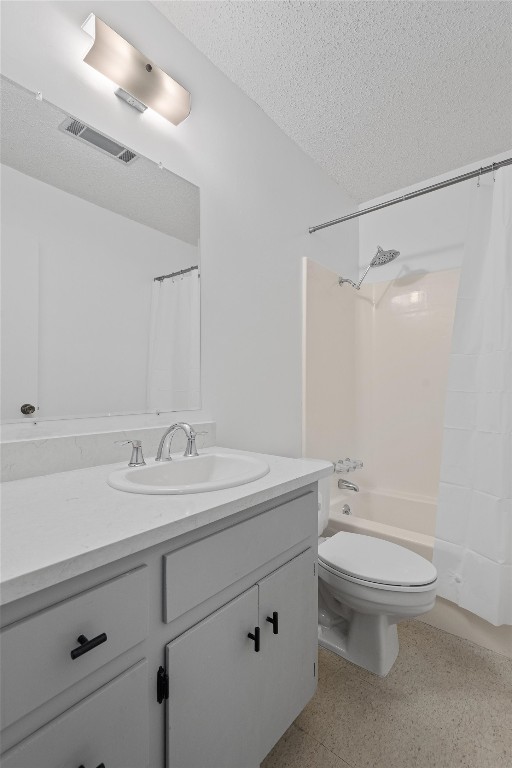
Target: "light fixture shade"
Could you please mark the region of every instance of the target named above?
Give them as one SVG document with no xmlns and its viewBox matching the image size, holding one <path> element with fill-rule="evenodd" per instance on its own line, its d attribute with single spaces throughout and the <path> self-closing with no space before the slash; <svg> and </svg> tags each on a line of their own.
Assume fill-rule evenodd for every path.
<svg viewBox="0 0 512 768">
<path fill-rule="evenodd" d="M 189 92 L 147 58 L 94 14 L 89 15 L 82 27 L 95 41 L 83 60 L 144 104 L 177 126 L 189 115 L 191 98 Z"/>
</svg>

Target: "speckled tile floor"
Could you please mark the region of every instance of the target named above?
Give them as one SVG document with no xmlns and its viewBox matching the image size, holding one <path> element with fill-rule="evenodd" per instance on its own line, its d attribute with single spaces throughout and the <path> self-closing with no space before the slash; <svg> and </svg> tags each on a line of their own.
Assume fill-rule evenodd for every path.
<svg viewBox="0 0 512 768">
<path fill-rule="evenodd" d="M 512 768 L 512 660 L 436 629 L 419 621 L 410 621 L 399 625 L 400 651 L 397 661 L 387 678 L 379 678 L 322 649 L 319 654 L 319 683 L 316 695 L 267 757 L 261 768 L 398 768 Z"/>
</svg>

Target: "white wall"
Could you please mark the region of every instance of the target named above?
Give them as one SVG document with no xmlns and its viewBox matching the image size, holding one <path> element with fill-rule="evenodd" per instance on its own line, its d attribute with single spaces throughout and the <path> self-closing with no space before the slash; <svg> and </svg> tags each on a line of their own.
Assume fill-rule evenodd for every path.
<svg viewBox="0 0 512 768">
<path fill-rule="evenodd" d="M 38 417 L 53 419 L 112 413 L 132 413 L 146 410 L 147 361 L 150 331 L 151 294 L 154 277 L 197 264 L 198 252 L 196 247 L 102 208 L 6 166 L 2 166 L 2 285 L 4 291 L 17 298 L 12 308 L 33 320 L 28 329 L 22 329 L 13 313 L 2 312 L 5 335 L 15 341 L 19 356 L 25 350 L 27 337 L 39 339 L 39 359 L 33 350 L 33 359 L 38 367 L 36 388 L 25 371 L 23 381 L 13 381 L 8 371 L 18 371 L 18 359 L 14 367 L 3 359 L 2 418 L 20 418 L 19 408 L 22 402 L 33 402 L 39 406 Z M 18 261 L 27 238 L 36 245 L 36 260 L 17 281 L 10 280 L 5 268 Z M 31 278 L 34 266 L 38 270 L 39 284 Z M 35 402 L 30 400 L 32 389 L 38 392 Z"/>
<path fill-rule="evenodd" d="M 405 277 L 412 271 L 425 274 L 441 270 L 459 268 L 462 263 L 467 224 L 470 185 L 477 185 L 477 179 L 472 179 L 398 204 L 359 218 L 359 258 L 361 274 L 375 254 L 378 244 L 386 250 L 392 248 L 400 251 L 400 257 L 388 265 L 370 270 L 364 283 L 375 283 Z M 462 174 L 511 156 L 512 150 L 460 168 L 362 204 L 359 209 L 365 208 Z M 481 183 L 491 183 L 491 175 L 484 175 Z"/>
<path fill-rule="evenodd" d="M 203 409 L 218 421 L 218 444 L 291 455 L 301 453 L 301 280 L 302 258 L 306 255 L 336 270 L 352 267 L 357 251 L 357 226 L 346 225 L 309 236 L 308 226 L 354 210 L 354 204 L 327 175 L 278 129 L 271 120 L 146 2 L 3 2 L 2 7 L 2 71 L 6 76 L 43 95 L 55 104 L 198 185 L 201 190 Z M 192 92 L 192 114 L 177 129 L 149 111 L 141 116 L 113 96 L 113 86 L 81 61 L 91 42 L 79 27 L 90 11 L 97 14 Z"/>
</svg>

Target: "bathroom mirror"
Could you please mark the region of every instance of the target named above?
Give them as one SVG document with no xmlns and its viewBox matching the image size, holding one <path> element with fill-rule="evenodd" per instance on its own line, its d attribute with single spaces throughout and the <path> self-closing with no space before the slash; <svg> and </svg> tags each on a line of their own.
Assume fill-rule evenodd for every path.
<svg viewBox="0 0 512 768">
<path fill-rule="evenodd" d="M 57 419 L 195 409 L 200 408 L 200 303 L 199 188 L 80 121 L 80 115 L 70 115 L 2 76 L 1 80 L 2 304 L 2 370 L 1 421 Z"/>
</svg>

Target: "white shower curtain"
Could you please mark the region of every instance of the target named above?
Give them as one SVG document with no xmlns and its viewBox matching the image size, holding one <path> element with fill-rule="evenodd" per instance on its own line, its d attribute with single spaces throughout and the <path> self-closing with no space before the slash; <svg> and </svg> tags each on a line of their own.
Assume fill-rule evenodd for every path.
<svg viewBox="0 0 512 768">
<path fill-rule="evenodd" d="M 200 394 L 200 282 L 198 270 L 194 270 L 175 278 L 169 278 L 153 282 L 147 397 L 147 407 L 149 411 L 169 411 L 198 409 L 201 405 Z"/>
<path fill-rule="evenodd" d="M 497 171 L 495 184 L 490 173 L 472 188 L 468 231 L 456 310 L 445 412 L 444 437 L 434 559 L 439 575 L 438 594 L 495 625 L 512 624 L 512 224 L 512 167 L 506 167 Z"/>
</svg>

